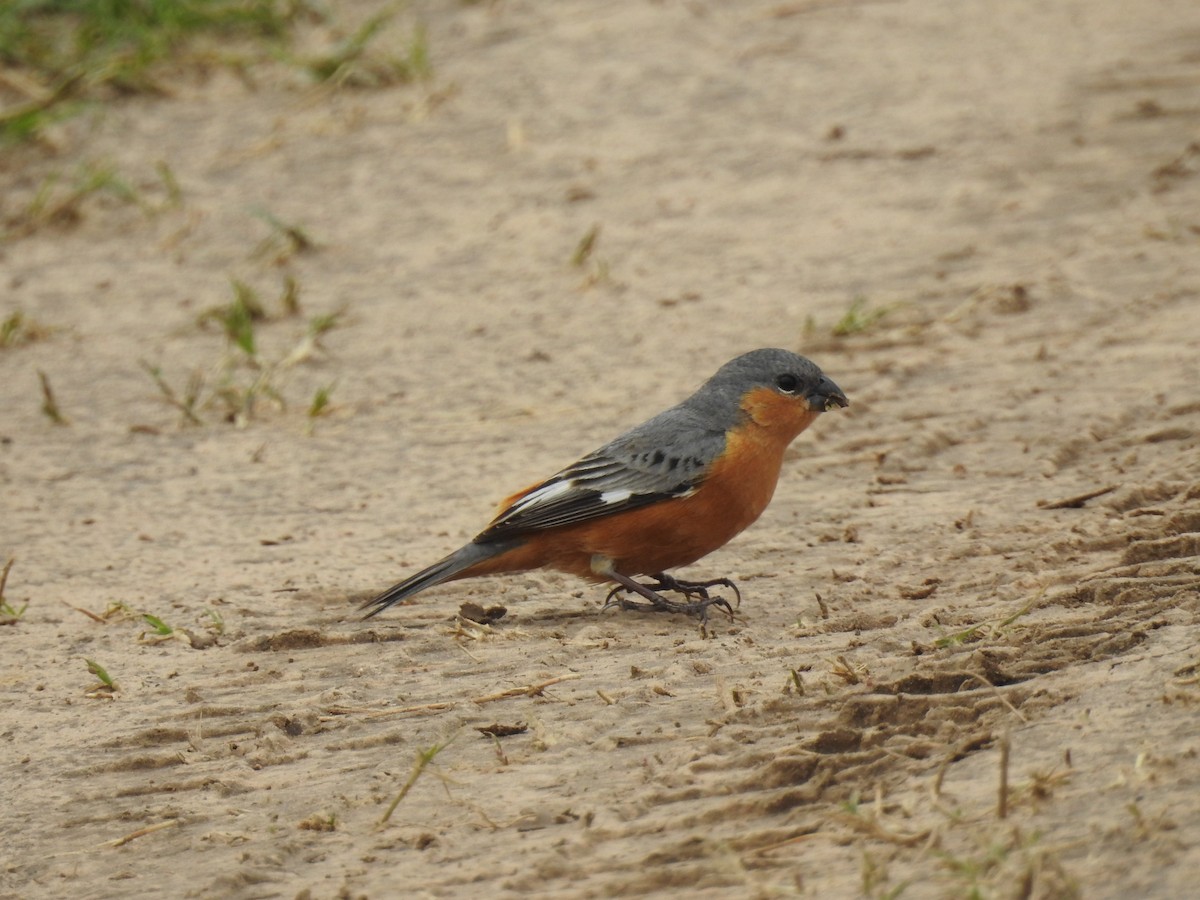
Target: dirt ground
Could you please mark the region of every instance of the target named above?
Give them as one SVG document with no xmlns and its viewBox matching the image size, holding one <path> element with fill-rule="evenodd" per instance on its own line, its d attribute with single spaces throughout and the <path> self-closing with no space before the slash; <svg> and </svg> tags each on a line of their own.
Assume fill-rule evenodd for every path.
<svg viewBox="0 0 1200 900">
<path fill-rule="evenodd" d="M 417 21 L 427 24 L 433 80 L 381 90 L 316 90 L 282 74 L 181 80 L 168 97 L 128 100 L 56 126 L 53 153 L 10 153 L 0 172 L 0 213 L 11 223 L 53 174 L 104 161 L 139 191 L 140 206 L 100 193 L 0 246 L 0 314 L 22 313 L 26 339 L 0 350 L 0 560 L 14 558 L 4 598 L 24 615 L 0 629 L 0 897 L 147 897 L 1187 897 L 1200 870 L 1200 7 L 1192 0 L 851 0 L 604 3 L 418 3 L 390 26 L 397 43 Z M 364 623 L 355 604 L 471 538 L 499 500 L 686 395 L 728 357 L 771 344 L 809 354 L 849 394 L 853 406 L 824 416 L 794 444 L 772 506 L 756 526 L 686 574 L 736 578 L 745 597 L 734 622 L 600 611 L 604 588 L 536 573 L 446 586 Z M 229 302 L 234 278 L 265 299 L 254 369 L 203 312 Z M 168 402 L 145 368 L 156 367 L 179 401 L 197 371 L 196 425 Z M 492 627 L 455 619 L 466 600 L 509 609 Z M 288 276 L 299 286 L 300 315 L 284 315 L 277 299 Z M 66 425 L 45 415 L 38 373 L 46 375 Z M 315 345 L 304 338 L 313 316 L 341 314 Z M 329 410 L 309 417 L 311 398 L 329 386 Z M 105 690 L 84 661 L 100 663 L 118 687 Z"/>
</svg>

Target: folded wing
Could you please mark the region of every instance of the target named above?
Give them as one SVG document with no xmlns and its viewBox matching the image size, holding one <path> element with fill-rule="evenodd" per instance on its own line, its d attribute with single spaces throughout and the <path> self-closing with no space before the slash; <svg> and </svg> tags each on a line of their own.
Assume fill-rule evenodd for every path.
<svg viewBox="0 0 1200 900">
<path fill-rule="evenodd" d="M 688 496 L 701 484 L 711 464 L 724 446 L 724 433 L 706 430 L 682 429 L 691 439 L 680 442 L 681 422 L 661 421 L 659 416 L 513 498 L 485 530 L 475 538 L 475 543 L 501 540 L 551 528 L 566 526 L 639 508 L 668 499 Z"/>
</svg>

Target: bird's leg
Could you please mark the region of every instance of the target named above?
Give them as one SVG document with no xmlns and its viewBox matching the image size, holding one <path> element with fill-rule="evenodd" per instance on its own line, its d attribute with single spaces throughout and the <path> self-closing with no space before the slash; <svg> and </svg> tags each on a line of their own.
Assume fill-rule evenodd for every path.
<svg viewBox="0 0 1200 900">
<path fill-rule="evenodd" d="M 730 586 L 740 596 L 735 585 L 726 579 L 720 579 L 705 583 L 682 582 L 661 573 L 654 576 L 655 582 L 651 585 L 642 584 L 627 576 L 612 571 L 607 575 L 618 583 L 607 595 L 603 610 L 615 605 L 627 610 L 683 613 L 695 615 L 703 622 L 707 620 L 709 606 L 721 607 L 732 619 L 733 609 L 727 600 L 719 596 L 710 596 L 706 588 L 719 584 Z M 666 590 L 684 594 L 687 602 L 671 601 L 659 594 L 656 590 Z M 640 603 L 619 594 L 634 593 L 646 599 L 649 603 Z"/>
<path fill-rule="evenodd" d="M 727 578 L 720 578 L 699 582 L 677 579 L 665 573 L 658 573 L 652 576 L 655 580 L 655 584 L 651 586 L 653 590 L 658 591 L 664 590 L 680 593 L 687 597 L 697 596 L 703 600 L 709 599 L 708 587 L 720 586 L 728 588 L 734 592 L 736 600 L 734 604 L 740 607 L 741 598 L 740 591 L 734 582 Z"/>
</svg>

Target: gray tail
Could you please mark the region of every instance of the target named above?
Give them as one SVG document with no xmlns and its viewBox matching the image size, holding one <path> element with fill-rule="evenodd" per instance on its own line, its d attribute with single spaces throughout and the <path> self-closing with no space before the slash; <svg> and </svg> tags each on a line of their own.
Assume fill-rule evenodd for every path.
<svg viewBox="0 0 1200 900">
<path fill-rule="evenodd" d="M 394 585 L 363 605 L 360 609 L 371 609 L 363 618 L 371 618 L 391 606 L 426 589 L 462 576 L 463 572 L 478 563 L 511 549 L 518 542 L 502 541 L 493 543 L 470 543 L 423 570 Z"/>
</svg>

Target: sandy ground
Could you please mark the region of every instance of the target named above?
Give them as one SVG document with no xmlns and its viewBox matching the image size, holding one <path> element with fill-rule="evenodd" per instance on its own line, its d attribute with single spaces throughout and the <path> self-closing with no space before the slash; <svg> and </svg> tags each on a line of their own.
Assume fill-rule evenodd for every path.
<svg viewBox="0 0 1200 900">
<path fill-rule="evenodd" d="M 390 41 L 427 22 L 435 75 L 426 85 L 316 92 L 284 74 L 178 83 L 169 98 L 128 101 L 58 127 L 55 154 L 11 154 L 0 172 L 0 214 L 13 223 L 48 175 L 102 159 L 138 189 L 146 209 L 102 195 L 0 246 L 0 313 L 20 312 L 45 333 L 0 352 L 0 558 L 15 558 L 5 597 L 25 615 L 0 629 L 0 895 L 7 897 L 613 897 L 1185 897 L 1200 869 L 1200 110 L 1200 7 L 1192 0 L 541 3 L 421 4 L 396 21 Z M 471 538 L 499 500 L 686 395 L 728 357 L 767 344 L 811 355 L 851 396 L 852 408 L 825 416 L 794 445 L 773 505 L 754 528 L 687 574 L 736 578 L 745 598 L 734 622 L 599 611 L 604 589 L 541 573 L 451 585 L 365 623 L 354 604 Z M 257 326 L 261 367 L 252 370 L 200 314 L 231 299 L 230 278 L 258 289 L 272 315 Z M 193 372 L 204 373 L 195 426 L 162 399 L 141 360 L 181 393 Z M 273 236 L 261 212 L 302 228 L 316 246 L 300 253 Z M 510 610 L 491 628 L 455 620 L 465 600 Z M 848 336 L 830 333 L 854 302 L 885 315 Z M 343 313 L 312 353 L 298 352 L 310 318 Z M 282 316 L 275 301 L 288 275 L 300 286 L 301 316 Z M 257 377 L 269 385 L 248 417 L 225 421 Z M 37 371 L 47 375 L 68 425 L 44 416 Z M 305 411 L 317 388 L 333 385 L 331 410 L 313 422 Z M 444 744 L 381 826 L 421 756 Z M 182 190 L 175 205 L 154 168 L 165 160 Z M 84 659 L 100 662 L 119 687 L 100 691 Z M 600 237 L 582 266 L 570 257 L 594 225 Z M 159 637 L 143 613 L 176 629 Z"/>
</svg>

